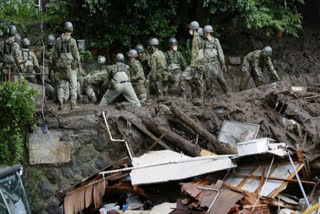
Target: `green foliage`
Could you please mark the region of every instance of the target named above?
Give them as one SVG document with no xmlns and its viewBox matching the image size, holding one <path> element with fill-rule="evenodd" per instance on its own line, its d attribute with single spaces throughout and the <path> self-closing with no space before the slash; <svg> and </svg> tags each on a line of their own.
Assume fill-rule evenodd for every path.
<svg viewBox="0 0 320 214">
<path fill-rule="evenodd" d="M 23 183 L 28 201 L 30 206 L 33 213 L 42 213 L 43 211 L 43 200 L 40 195 L 39 189 L 39 185 L 46 179 L 45 176 L 44 169 L 40 168 L 31 167 L 24 165 Z"/>
<path fill-rule="evenodd" d="M 80 52 L 81 62 L 83 62 L 88 63 L 93 61 L 93 59 L 92 55 L 90 51 L 82 51 Z"/>
<path fill-rule="evenodd" d="M 43 20 L 45 24 L 45 31 L 49 34 L 54 34 L 57 32 L 61 31 L 61 24 L 62 24 L 66 21 L 69 14 L 68 2 L 63 0 L 57 0 L 52 3 L 49 3 L 45 8 L 43 14 Z"/>
<path fill-rule="evenodd" d="M 210 12 L 214 14 L 221 12 L 227 12 L 232 14 L 236 14 L 240 17 L 241 23 L 240 27 L 257 30 L 262 29 L 281 31 L 285 31 L 288 35 L 292 35 L 298 37 L 298 33 L 302 26 L 302 16 L 296 10 L 296 5 L 305 3 L 303 0 L 289 0 L 285 1 L 273 0 L 227 0 L 223 1 L 215 0 L 204 0 L 204 6 L 209 8 Z"/>
<path fill-rule="evenodd" d="M 26 0 L 22 1 L 18 0 L 12 0 L 10 1 L 2 1 L 0 4 L 0 21 L 5 23 L 18 25 L 23 31 L 25 30 L 36 22 L 40 21 L 40 14 L 39 10 L 35 7 L 34 2 L 35 1 L 30 0 Z"/>
<path fill-rule="evenodd" d="M 81 13 L 90 14 L 87 20 L 78 20 L 86 26 L 86 31 L 84 36 L 94 43 L 97 48 L 105 47 L 111 44 L 119 44 L 126 47 L 132 47 L 139 42 L 144 44 L 152 37 L 157 37 L 161 41 L 166 41 L 169 37 L 174 36 L 177 31 L 177 25 L 171 21 L 170 16 L 175 14 L 177 7 L 175 0 L 156 1 L 136 0 L 128 1 L 119 0 L 121 1 L 91 0 L 84 0 L 84 3 L 81 8 Z"/>
<path fill-rule="evenodd" d="M 0 142 L 0 165 L 10 165 L 15 164 L 21 162 L 24 156 L 24 147 L 25 133 L 27 128 L 33 124 L 34 108 L 34 101 L 33 96 L 37 95 L 34 89 L 29 88 L 26 82 L 19 83 L 15 82 L 2 82 L 0 85 Z"/>
</svg>

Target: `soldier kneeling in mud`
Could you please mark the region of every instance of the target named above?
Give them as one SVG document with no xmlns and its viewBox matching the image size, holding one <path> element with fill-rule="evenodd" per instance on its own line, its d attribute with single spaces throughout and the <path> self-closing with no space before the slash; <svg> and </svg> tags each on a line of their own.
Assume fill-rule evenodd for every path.
<svg viewBox="0 0 320 214">
<path fill-rule="evenodd" d="M 111 67 L 112 66 L 109 66 L 105 69 L 102 68 L 102 66 L 106 61 L 105 57 L 99 55 L 98 60 L 98 64 L 100 65 L 100 69 L 97 71 L 90 73 L 84 77 L 83 82 L 83 89 L 85 93 L 88 98 L 92 103 L 96 103 L 99 97 L 101 97 L 105 92 L 106 86 L 104 85 L 108 79 L 109 78 L 108 73 Z"/>
<path fill-rule="evenodd" d="M 107 105 L 113 102 L 118 96 L 123 95 L 131 104 L 136 106 L 140 108 L 141 104 L 132 86 L 130 79 L 130 75 L 129 66 L 125 64 L 124 63 L 124 55 L 120 53 L 116 55 L 117 64 L 113 65 L 111 70 L 108 76 L 108 89 L 107 91 L 102 98 L 99 105 Z"/>
<path fill-rule="evenodd" d="M 270 57 L 271 57 L 272 53 L 272 48 L 269 46 L 267 46 L 261 50 L 256 50 L 249 53 L 245 56 L 243 61 L 242 68 L 242 74 L 240 86 L 240 91 L 245 90 L 247 89 L 250 76 L 251 75 L 255 83 L 256 87 L 258 87 L 266 84 L 265 75 L 264 77 L 263 72 L 266 68 L 269 71 L 272 76 L 273 80 L 278 81 L 280 80 L 280 78 L 273 66 L 273 64 Z"/>
</svg>

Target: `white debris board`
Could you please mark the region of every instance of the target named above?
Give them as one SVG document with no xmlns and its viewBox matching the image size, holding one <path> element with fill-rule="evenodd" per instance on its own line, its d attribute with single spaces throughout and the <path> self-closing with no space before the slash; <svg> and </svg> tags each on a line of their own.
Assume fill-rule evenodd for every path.
<svg viewBox="0 0 320 214">
<path fill-rule="evenodd" d="M 212 160 L 214 159 L 193 158 L 168 150 L 162 151 L 153 151 L 146 154 L 138 158 L 134 158 L 132 163 L 134 167 L 138 166 L 142 166 L 154 164 L 160 164 L 162 165 L 147 167 L 145 168 L 133 169 L 130 174 L 132 183 L 132 185 L 136 185 L 158 183 L 184 179 L 201 175 L 209 173 L 223 170 L 236 167 L 236 165 L 229 158 L 225 157 L 221 159 Z M 188 162 L 180 162 L 186 160 Z"/>
</svg>

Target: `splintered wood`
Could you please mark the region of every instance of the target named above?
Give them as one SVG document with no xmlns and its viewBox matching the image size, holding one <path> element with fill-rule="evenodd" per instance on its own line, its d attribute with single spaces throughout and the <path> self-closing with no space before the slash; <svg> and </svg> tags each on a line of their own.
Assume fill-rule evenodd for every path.
<svg viewBox="0 0 320 214">
<path fill-rule="evenodd" d="M 177 199 L 177 208 L 171 214 L 198 213 L 221 214 L 269 214 L 270 212 L 267 204 L 261 202 L 258 198 L 258 194 L 254 193 L 241 193 L 230 189 L 225 187 L 224 186 L 222 181 L 218 180 L 216 184 L 212 184 L 209 180 L 204 179 L 194 182 L 184 183 L 180 183 L 182 192 L 186 197 L 182 199 Z M 258 203 L 254 203 L 258 200 Z"/>
<path fill-rule="evenodd" d="M 104 197 L 105 191 L 105 180 L 101 180 L 97 182 L 75 190 L 66 195 L 64 199 L 64 213 L 67 214 L 76 214 L 83 210 L 83 209 L 88 208 L 91 204 L 93 201 L 94 203 L 95 208 L 99 208 L 101 206 L 102 200 L 103 195 Z"/>
</svg>

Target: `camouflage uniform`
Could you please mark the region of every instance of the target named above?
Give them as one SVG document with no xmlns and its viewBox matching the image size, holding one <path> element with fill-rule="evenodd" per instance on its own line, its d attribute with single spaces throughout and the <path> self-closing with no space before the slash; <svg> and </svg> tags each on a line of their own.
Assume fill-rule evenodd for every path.
<svg viewBox="0 0 320 214">
<path fill-rule="evenodd" d="M 148 76 L 150 72 L 150 55 L 146 52 L 145 51 L 140 54 L 138 58 L 141 63 L 141 64 L 143 68 L 143 70 L 145 74 L 145 76 Z"/>
<path fill-rule="evenodd" d="M 207 39 L 204 39 L 202 45 L 201 50 L 199 50 L 199 54 L 198 69 L 203 71 L 204 72 L 204 76 L 206 80 L 206 86 L 207 86 L 209 90 L 212 86 L 212 81 L 213 79 L 217 79 L 218 83 L 223 90 L 224 92 L 228 92 L 230 89 L 223 75 L 223 70 L 225 70 L 225 60 L 223 51 L 219 41 L 217 38 L 212 38 L 211 42 Z"/>
<path fill-rule="evenodd" d="M 78 99 L 82 99 L 83 82 L 85 76 L 86 76 L 82 68 L 79 72 L 76 71 L 74 72 L 77 72 L 77 95 Z"/>
<path fill-rule="evenodd" d="M 278 81 L 280 79 L 276 71 L 273 66 L 273 64 L 270 57 L 265 57 L 261 55 L 262 51 L 261 50 L 257 50 L 247 54 L 244 58 L 242 66 L 242 76 L 240 86 L 240 90 L 244 90 L 247 89 L 249 79 L 250 75 L 252 76 L 256 86 L 257 87 L 264 85 L 266 83 L 263 76 L 263 69 L 267 68 L 267 69 L 271 74 L 273 79 Z"/>
<path fill-rule="evenodd" d="M 149 96 L 149 92 L 150 72 L 151 68 L 150 63 L 150 54 L 148 52 L 144 51 L 145 52 L 140 53 L 138 57 L 138 58 L 142 65 L 145 76 L 145 86 L 147 93 L 147 99 Z"/>
<path fill-rule="evenodd" d="M 8 73 L 11 72 L 15 73 L 19 73 L 21 68 L 20 64 L 22 63 L 20 48 L 19 44 L 15 41 L 14 37 L 9 37 L 9 38 L 5 40 L 6 41 L 0 43 L 0 49 L 2 65 L 1 73 L 2 77 L 1 79 L 5 81 L 8 80 Z"/>
<path fill-rule="evenodd" d="M 52 63 L 53 57 L 53 47 L 49 48 L 50 47 L 46 48 L 48 49 L 42 50 L 41 57 L 42 65 L 40 65 L 40 69 L 42 72 L 42 73 L 46 74 L 45 77 L 45 83 L 47 95 L 52 98 L 55 98 L 56 92 L 55 88 L 54 87 L 54 67 Z"/>
<path fill-rule="evenodd" d="M 69 83 L 70 92 L 71 98 L 71 102 L 74 106 L 76 104 L 77 94 L 77 73 L 76 69 L 80 67 L 80 57 L 77 45 L 76 40 L 71 37 L 66 35 L 67 34 L 62 34 L 56 41 L 54 48 L 54 54 L 53 52 L 54 60 L 54 64 L 56 64 L 57 68 L 55 75 L 55 79 L 58 87 L 58 98 L 59 102 L 63 104 L 63 103 L 67 89 L 67 83 Z"/>
<path fill-rule="evenodd" d="M 138 107 L 142 106 L 141 105 L 139 99 L 138 99 L 130 81 L 130 78 L 129 67 L 123 63 L 119 62 L 117 62 L 114 66 L 113 64 L 111 71 L 109 75 L 109 82 L 108 86 L 109 86 L 107 91 L 102 98 L 99 105 L 107 105 L 113 102 L 113 100 L 117 98 L 118 96 L 122 95 L 132 104 Z"/>
<path fill-rule="evenodd" d="M 193 93 L 195 92 L 196 96 L 200 98 L 203 96 L 203 71 L 198 69 L 197 68 L 199 51 L 201 47 L 201 39 L 199 35 L 194 35 L 193 38 L 192 43 L 191 58 L 190 67 L 189 67 L 182 73 L 181 88 L 181 89 L 185 96 L 185 94 L 187 87 L 188 82 L 189 82 L 192 89 Z"/>
<path fill-rule="evenodd" d="M 136 94 L 141 102 L 144 102 L 147 98 L 147 92 L 145 86 L 145 76 L 143 68 L 141 64 L 138 60 L 134 59 L 131 63 L 130 61 L 130 72 L 131 82 Z"/>
<path fill-rule="evenodd" d="M 180 86 L 180 80 L 181 72 L 185 70 L 187 66 L 187 64 L 184 58 L 181 53 L 181 52 L 178 51 L 168 50 L 165 54 L 166 59 L 168 67 L 168 79 L 169 91 L 178 94 L 176 93 L 180 93 L 181 89 L 179 88 Z"/>
<path fill-rule="evenodd" d="M 150 61 L 151 69 L 151 76 L 154 87 L 158 96 L 160 96 L 160 97 L 167 94 L 168 86 L 167 87 L 168 78 L 167 65 L 165 57 L 163 52 L 157 49 L 152 53 Z"/>
<path fill-rule="evenodd" d="M 25 61 L 25 62 L 21 67 L 21 71 L 24 73 L 31 73 L 40 72 L 40 69 L 38 61 L 36 56 L 34 52 L 27 48 L 23 48 L 22 50 L 21 48 L 21 56 L 23 61 Z M 25 77 L 21 76 L 20 79 L 26 79 L 30 82 L 35 83 L 37 83 L 37 80 L 35 75 L 26 75 Z"/>
<path fill-rule="evenodd" d="M 100 91 L 105 80 L 109 79 L 108 73 L 107 70 L 102 70 L 98 71 L 91 73 L 84 77 L 83 81 L 83 85 L 84 91 L 87 96 L 91 101 L 96 102 L 97 100 L 97 93 L 98 95 Z"/>
</svg>

